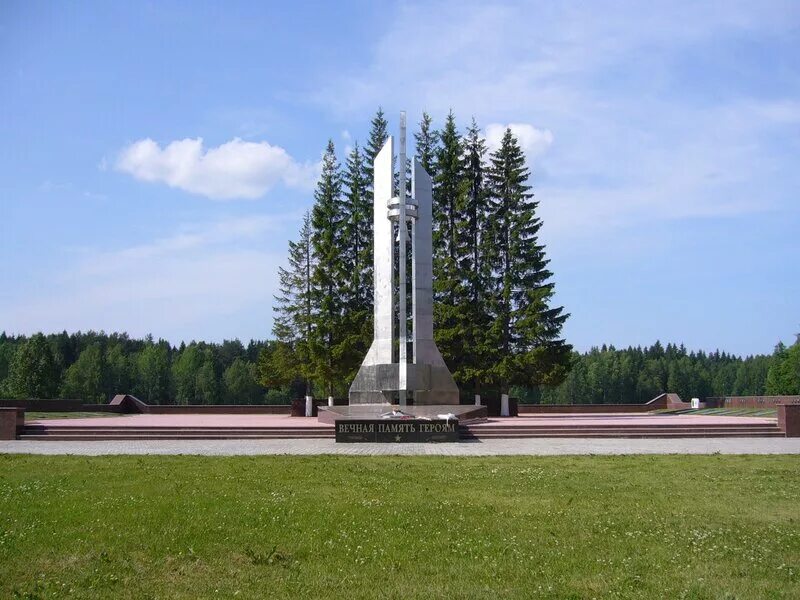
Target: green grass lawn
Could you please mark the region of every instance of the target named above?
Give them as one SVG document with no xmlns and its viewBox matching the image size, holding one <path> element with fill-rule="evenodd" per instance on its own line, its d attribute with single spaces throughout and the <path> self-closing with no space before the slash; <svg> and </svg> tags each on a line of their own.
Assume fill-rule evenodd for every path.
<svg viewBox="0 0 800 600">
<path fill-rule="evenodd" d="M 410 457 L 45 457 L 0 455 L 0 598 L 376 598 L 800 598 L 800 462 L 796 456 L 516 457 L 478 458 Z"/>
</svg>

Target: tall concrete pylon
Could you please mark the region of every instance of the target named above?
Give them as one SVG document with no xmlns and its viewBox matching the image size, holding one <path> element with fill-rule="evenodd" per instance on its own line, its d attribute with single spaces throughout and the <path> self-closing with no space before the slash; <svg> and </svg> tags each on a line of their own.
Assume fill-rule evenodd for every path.
<svg viewBox="0 0 800 600">
<path fill-rule="evenodd" d="M 349 390 L 349 404 L 381 404 L 399 402 L 402 406 L 410 399 L 416 405 L 459 404 L 459 394 L 457 386 L 434 341 L 433 333 L 432 210 L 432 179 L 415 158 L 412 169 L 411 196 L 407 197 L 405 181 L 405 150 L 406 132 L 405 113 L 401 113 L 399 161 L 400 167 L 398 193 L 394 196 L 394 142 L 391 136 L 374 160 L 374 202 L 373 206 L 374 248 L 374 335 L 372 344 Z M 410 363 L 407 354 L 407 316 L 406 297 L 407 275 L 405 265 L 409 241 L 412 255 L 411 289 L 412 305 L 412 334 L 409 339 L 414 347 Z M 398 290 L 394 288 L 394 252 L 398 253 Z M 397 317 L 394 310 L 395 295 L 398 300 Z M 394 338 L 397 324 L 398 339 Z M 406 226 L 412 230 L 409 237 Z"/>
</svg>

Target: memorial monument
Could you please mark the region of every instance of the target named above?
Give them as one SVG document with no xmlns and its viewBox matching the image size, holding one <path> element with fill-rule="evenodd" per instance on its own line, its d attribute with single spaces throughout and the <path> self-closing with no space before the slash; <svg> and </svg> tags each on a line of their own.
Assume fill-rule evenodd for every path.
<svg viewBox="0 0 800 600">
<path fill-rule="evenodd" d="M 370 348 L 349 390 L 349 405 L 375 404 L 424 405 L 457 405 L 460 401 L 458 388 L 433 339 L 432 206 L 432 179 L 416 159 L 412 160 L 410 196 L 406 184 L 406 114 L 402 111 L 400 119 L 398 185 L 395 189 L 394 156 L 394 141 L 391 135 L 374 160 L 374 201 L 373 206 L 374 240 L 374 337 Z M 411 256 L 411 333 L 408 332 L 408 285 L 407 260 L 409 251 Z"/>
</svg>

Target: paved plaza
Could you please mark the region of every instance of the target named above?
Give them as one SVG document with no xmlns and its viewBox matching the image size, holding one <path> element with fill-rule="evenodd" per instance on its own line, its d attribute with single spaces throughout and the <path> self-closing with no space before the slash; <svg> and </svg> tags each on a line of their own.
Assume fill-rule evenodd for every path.
<svg viewBox="0 0 800 600">
<path fill-rule="evenodd" d="M 169 440 L 113 441 L 0 441 L 0 453 L 15 453 L 61 455 L 199 455 L 222 456 L 245 455 L 307 455 L 330 454 L 353 455 L 432 455 L 465 456 L 528 455 L 607 455 L 654 454 L 800 454 L 800 438 L 691 438 L 669 439 L 596 439 L 530 438 L 526 439 L 490 439 L 477 442 L 466 442 L 439 444 L 338 444 L 332 439 Z"/>
<path fill-rule="evenodd" d="M 89 427 L 105 428 L 112 427 L 158 427 L 171 428 L 180 427 L 251 428 L 276 427 L 297 429 L 323 427 L 330 427 L 333 431 L 333 425 L 323 423 L 314 418 L 291 417 L 287 415 L 259 414 L 135 414 L 107 417 L 30 420 L 25 424 L 40 424 L 52 426 Z M 550 427 L 579 427 L 599 425 L 638 426 L 664 425 L 705 427 L 728 424 L 742 425 L 747 424 L 770 424 L 775 422 L 774 418 L 690 414 L 686 415 L 644 413 L 640 414 L 602 413 L 583 415 L 571 413 L 525 415 L 512 418 L 490 418 L 485 422 L 472 425 L 477 428 L 501 424 L 507 427 L 545 426 Z"/>
</svg>

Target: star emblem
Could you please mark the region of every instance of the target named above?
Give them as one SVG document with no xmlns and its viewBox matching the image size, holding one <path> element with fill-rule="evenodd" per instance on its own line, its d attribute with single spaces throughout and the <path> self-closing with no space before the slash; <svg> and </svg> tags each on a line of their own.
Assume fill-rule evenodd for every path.
<svg viewBox="0 0 800 600">
<path fill-rule="evenodd" d="M 395 442 L 399 442 L 401 441 L 401 437 L 400 435 L 396 435 L 395 438 Z"/>
</svg>

